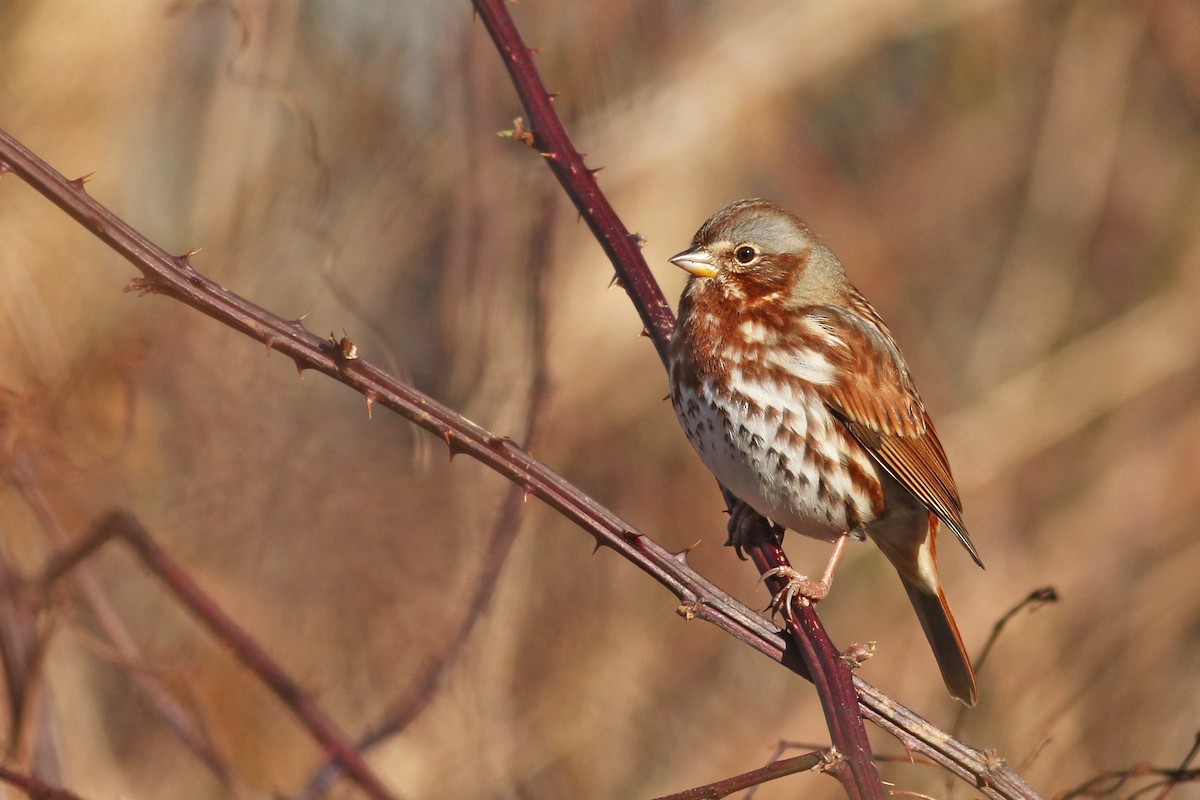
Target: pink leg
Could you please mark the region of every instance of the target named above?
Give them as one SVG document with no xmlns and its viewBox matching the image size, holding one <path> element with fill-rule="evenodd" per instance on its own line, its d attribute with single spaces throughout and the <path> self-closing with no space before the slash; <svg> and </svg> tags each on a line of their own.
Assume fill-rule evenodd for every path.
<svg viewBox="0 0 1200 800">
<path fill-rule="evenodd" d="M 818 602 L 826 597 L 831 589 L 833 579 L 849 538 L 849 533 L 842 533 L 838 538 L 821 580 L 814 582 L 790 567 L 777 567 L 764 573 L 763 577 L 778 577 L 786 579 L 787 583 L 782 590 L 775 594 L 769 607 L 773 614 L 790 608 L 793 601 L 799 598 L 805 605 Z"/>
</svg>

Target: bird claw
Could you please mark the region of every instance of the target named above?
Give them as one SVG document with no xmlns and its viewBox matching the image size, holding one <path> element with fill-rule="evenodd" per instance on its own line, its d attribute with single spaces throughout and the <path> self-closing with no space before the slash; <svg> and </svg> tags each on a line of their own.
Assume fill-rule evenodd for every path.
<svg viewBox="0 0 1200 800">
<path fill-rule="evenodd" d="M 743 501 L 739 501 L 729 512 L 730 516 L 727 526 L 728 539 L 725 544 L 733 547 L 739 560 L 747 560 L 743 550 L 754 543 L 762 540 L 764 528 L 776 545 L 783 543 L 784 528 L 777 525 L 771 525 L 756 511 Z"/>
<path fill-rule="evenodd" d="M 776 577 L 785 580 L 786 584 L 779 592 L 775 593 L 768 607 L 773 617 L 777 614 L 783 614 L 790 622 L 793 617 L 791 610 L 793 602 L 798 600 L 804 605 L 810 605 L 823 599 L 829 594 L 830 586 L 824 581 L 812 581 L 789 566 L 778 566 L 763 573 L 762 578 Z"/>
</svg>

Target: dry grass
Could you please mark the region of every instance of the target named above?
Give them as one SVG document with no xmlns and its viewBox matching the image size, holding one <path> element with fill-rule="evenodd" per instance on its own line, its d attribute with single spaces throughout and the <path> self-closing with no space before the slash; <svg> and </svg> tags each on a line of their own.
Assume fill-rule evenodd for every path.
<svg viewBox="0 0 1200 800">
<path fill-rule="evenodd" d="M 1038 585 L 1057 586 L 1063 602 L 1014 621 L 981 677 L 981 703 L 963 722 L 966 740 L 997 749 L 1046 795 L 1135 761 L 1171 766 L 1188 750 L 1200 720 L 1200 544 L 1193 521 L 1200 506 L 1200 10 L 1188 0 L 1038 2 L 600 3 L 525 0 L 513 10 L 575 136 L 628 224 L 647 238 L 646 254 L 673 298 L 683 281 L 665 262 L 714 208 L 735 197 L 765 195 L 800 213 L 841 256 L 903 344 L 952 459 L 987 572 L 944 545 L 943 574 L 963 632 L 974 649 L 1006 609 Z M 520 113 L 499 61 L 466 3 L 357 4 L 82 2 L 0 4 L 0 124 L 68 175 L 94 172 L 88 191 L 171 251 L 202 247 L 196 267 L 229 287 L 320 332 L 348 330 L 366 353 L 493 430 L 521 431 L 537 365 L 528 260 L 535 240 L 550 241 L 549 392 L 536 453 L 659 541 L 676 549 L 702 538 L 692 563 L 752 604 L 766 602 L 753 570 L 722 548 L 721 500 L 664 405 L 665 378 L 603 256 L 534 155 L 494 134 Z M 12 176 L 0 180 L 0 405 L 4 466 L 32 465 L 43 506 L 9 488 L 0 496 L 5 571 L 32 572 L 48 551 L 46 513 L 71 537 L 113 506 L 127 507 L 351 731 L 363 731 L 449 641 L 506 486 L 475 464 L 454 462 L 385 413 L 368 422 L 359 397 L 321 378 L 298 381 L 289 363 L 173 302 L 120 293 L 132 271 Z M 761 765 L 780 739 L 820 740 L 822 717 L 809 687 L 710 628 L 680 624 L 669 595 L 532 503 L 489 612 L 425 714 L 371 757 L 385 779 L 409 798 L 640 798 L 707 782 Z M 62 591 L 42 616 L 53 627 L 33 715 L 13 756 L 89 797 L 222 797 L 228 792 L 163 728 L 75 590 Z M 298 792 L 321 755 L 270 696 L 177 610 L 131 558 L 114 549 L 87 563 L 151 672 L 202 720 L 249 795 Z M 836 642 L 879 640 L 864 677 L 946 725 L 955 714 L 899 585 L 878 553 L 857 547 L 822 613 Z M 762 789 L 755 798 L 838 795 L 833 781 L 798 776 Z M 947 797 L 941 777 L 929 768 L 884 765 L 900 788 Z M 821 563 L 820 546 L 795 542 L 793 562 Z"/>
</svg>

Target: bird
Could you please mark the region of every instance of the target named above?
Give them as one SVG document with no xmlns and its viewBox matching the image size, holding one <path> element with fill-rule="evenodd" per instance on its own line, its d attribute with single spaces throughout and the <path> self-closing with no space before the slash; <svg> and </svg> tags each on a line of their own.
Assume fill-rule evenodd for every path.
<svg viewBox="0 0 1200 800">
<path fill-rule="evenodd" d="M 943 590 L 936 559 L 936 536 L 942 525 L 950 529 L 980 567 L 984 566 L 963 522 L 963 508 L 945 452 L 894 337 L 875 310 L 849 280 L 843 264 L 798 217 L 765 199 L 746 199 L 721 208 L 700 227 L 689 248 L 668 260 L 689 273 L 668 351 L 670 396 L 676 416 L 701 460 L 739 501 L 730 510 L 730 543 L 737 546 L 760 515 L 780 528 L 836 544 L 823 579 L 814 582 L 788 567 L 771 571 L 789 580 L 771 607 L 783 599 L 786 608 L 796 594 L 814 602 L 827 595 L 846 541 L 871 539 L 897 570 L 951 695 L 970 707 L 978 700 L 975 673 Z"/>
</svg>

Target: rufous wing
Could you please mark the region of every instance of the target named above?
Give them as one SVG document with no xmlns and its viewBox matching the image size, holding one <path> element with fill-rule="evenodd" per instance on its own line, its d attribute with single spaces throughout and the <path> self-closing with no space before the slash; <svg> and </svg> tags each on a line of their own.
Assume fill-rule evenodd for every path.
<svg viewBox="0 0 1200 800">
<path fill-rule="evenodd" d="M 835 384 L 819 387 L 828 406 L 881 467 L 953 531 L 978 565 L 984 566 L 963 524 L 962 507 L 945 453 L 901 355 L 886 326 L 865 300 L 855 292 L 850 312 L 833 306 L 810 312 L 846 345 L 833 355 L 839 378 Z"/>
</svg>

